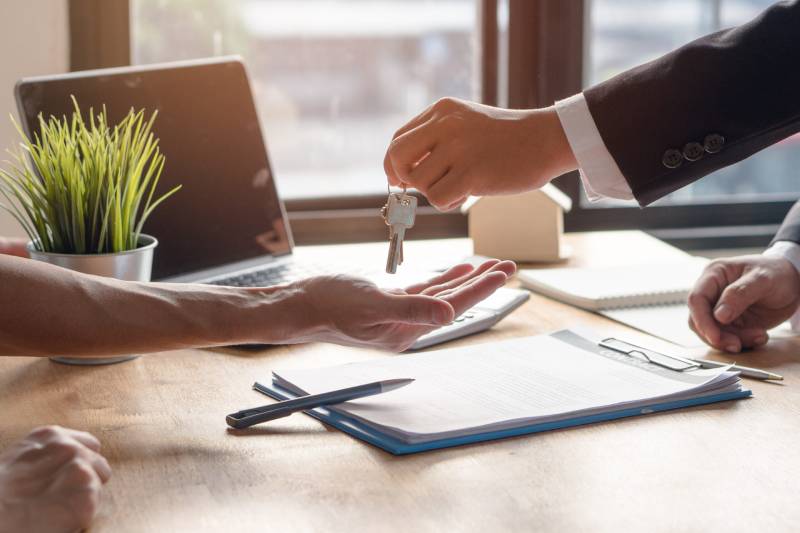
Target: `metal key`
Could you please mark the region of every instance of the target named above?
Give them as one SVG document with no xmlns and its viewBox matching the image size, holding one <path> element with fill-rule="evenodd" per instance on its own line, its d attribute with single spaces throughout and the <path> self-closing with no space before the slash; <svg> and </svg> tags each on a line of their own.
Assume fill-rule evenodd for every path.
<svg viewBox="0 0 800 533">
<path fill-rule="evenodd" d="M 386 272 L 392 274 L 396 272 L 398 264 L 402 264 L 403 258 L 403 242 L 406 230 L 414 226 L 417 198 L 404 193 L 391 193 L 388 198 L 387 203 L 381 211 L 386 224 L 390 226 L 390 244 L 386 267 Z"/>
</svg>

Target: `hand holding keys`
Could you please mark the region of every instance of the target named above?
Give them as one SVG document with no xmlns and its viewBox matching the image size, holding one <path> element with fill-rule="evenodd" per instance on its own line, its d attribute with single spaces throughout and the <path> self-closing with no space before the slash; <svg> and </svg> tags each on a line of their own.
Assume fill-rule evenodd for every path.
<svg viewBox="0 0 800 533">
<path fill-rule="evenodd" d="M 404 188 L 403 193 L 389 193 L 386 205 L 380 210 L 385 222 L 390 228 L 390 244 L 386 268 L 386 272 L 393 274 L 397 271 L 397 265 L 403 263 L 403 242 L 405 231 L 414 226 L 417 198 L 407 194 Z"/>
</svg>

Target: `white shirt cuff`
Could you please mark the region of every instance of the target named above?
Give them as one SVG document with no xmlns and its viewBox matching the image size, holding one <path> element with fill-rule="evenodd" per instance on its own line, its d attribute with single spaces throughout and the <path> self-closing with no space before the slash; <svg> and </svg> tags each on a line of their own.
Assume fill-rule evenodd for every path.
<svg viewBox="0 0 800 533">
<path fill-rule="evenodd" d="M 592 116 L 583 94 L 579 93 L 555 103 L 555 108 L 565 134 L 578 164 L 580 177 L 589 200 L 595 202 L 604 198 L 612 198 L 626 200 L 634 199 L 631 189 L 613 158 L 607 149 Z"/>
<path fill-rule="evenodd" d="M 790 241 L 778 241 L 763 252 L 763 255 L 773 257 L 781 257 L 789 261 L 800 274 L 800 244 Z M 789 320 L 793 332 L 800 332 L 800 310 L 799 308 Z"/>
</svg>

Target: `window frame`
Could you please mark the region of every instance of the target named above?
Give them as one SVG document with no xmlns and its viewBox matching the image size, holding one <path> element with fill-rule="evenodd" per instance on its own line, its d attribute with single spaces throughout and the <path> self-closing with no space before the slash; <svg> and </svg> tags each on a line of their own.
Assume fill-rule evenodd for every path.
<svg viewBox="0 0 800 533">
<path fill-rule="evenodd" d="M 505 37 L 498 30 L 498 0 L 478 0 L 476 36 L 477 85 L 482 103 L 518 108 L 542 107 L 581 91 L 583 86 L 586 33 L 591 0 L 507 0 L 508 25 Z M 594 208 L 581 205 L 582 190 L 576 171 L 556 179 L 554 183 L 573 199 L 573 208 L 565 217 L 565 231 L 629 229 L 645 230 L 686 249 L 765 246 L 795 201 L 776 201 L 655 206 L 642 209 L 624 207 Z M 385 200 L 385 195 L 367 194 L 363 195 L 286 199 L 285 204 L 296 242 L 300 244 L 316 244 L 381 240 L 386 238 L 385 228 L 374 213 Z M 131 61 L 130 0 L 69 0 L 71 70 L 128 65 Z M 439 213 L 420 197 L 420 207 L 413 238 L 435 238 L 467 235 L 467 218 L 459 212 Z M 502 38 L 506 38 L 507 64 L 503 65 L 506 79 L 500 80 L 498 57 Z M 707 215 L 714 212 L 713 220 Z"/>
<path fill-rule="evenodd" d="M 644 209 L 633 207 L 588 207 L 581 205 L 584 194 L 576 171 L 556 179 L 555 184 L 573 200 L 573 209 L 565 215 L 565 231 L 585 231 L 631 229 L 644 230 L 684 249 L 766 247 L 795 200 L 774 200 L 651 206 Z M 557 3 L 546 0 L 509 0 L 509 72 L 517 78 L 509 80 L 509 107 L 525 108 L 546 106 L 582 90 L 585 71 L 584 59 L 588 45 L 587 32 L 590 21 L 590 0 L 566 0 Z M 524 22 L 513 23 L 519 19 L 540 21 L 531 32 Z M 548 76 L 538 80 L 535 72 L 547 72 Z M 531 63 L 537 68 L 525 70 Z"/>
<path fill-rule="evenodd" d="M 376 241 L 388 238 L 386 228 L 375 215 L 385 202 L 385 194 L 366 194 L 322 197 L 290 198 L 284 201 L 295 244 L 317 244 Z M 72 71 L 131 65 L 131 0 L 70 0 L 70 67 Z M 496 102 L 496 71 L 496 45 L 482 51 L 481 42 L 496 43 L 496 0 L 478 0 L 477 46 L 479 79 L 476 84 L 482 94 L 485 90 L 489 102 Z M 461 237 L 467 235 L 467 219 L 459 212 L 441 213 L 432 208 L 424 197 L 420 197 L 413 238 L 428 238 Z"/>
</svg>

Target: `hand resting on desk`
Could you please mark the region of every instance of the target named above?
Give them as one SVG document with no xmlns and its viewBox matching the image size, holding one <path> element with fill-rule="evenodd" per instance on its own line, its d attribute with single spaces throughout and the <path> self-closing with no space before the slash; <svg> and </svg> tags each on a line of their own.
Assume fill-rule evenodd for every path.
<svg viewBox="0 0 800 533">
<path fill-rule="evenodd" d="M 714 348 L 735 353 L 745 348 L 757 347 L 766 343 L 768 339 L 767 331 L 791 317 L 800 305 L 800 277 L 792 264 L 782 257 L 750 255 L 713 261 L 706 268 L 696 283 L 688 299 L 691 315 L 688 324 L 701 339 Z"/>
<path fill-rule="evenodd" d="M 37 428 L 22 440 L 15 443 L 0 455 L 0 533 L 25 531 L 30 533 L 43 532 L 72 532 L 87 527 L 94 516 L 98 506 L 101 487 L 110 477 L 111 471 L 106 459 L 100 455 L 100 442 L 89 433 L 55 426 Z"/>
</svg>

